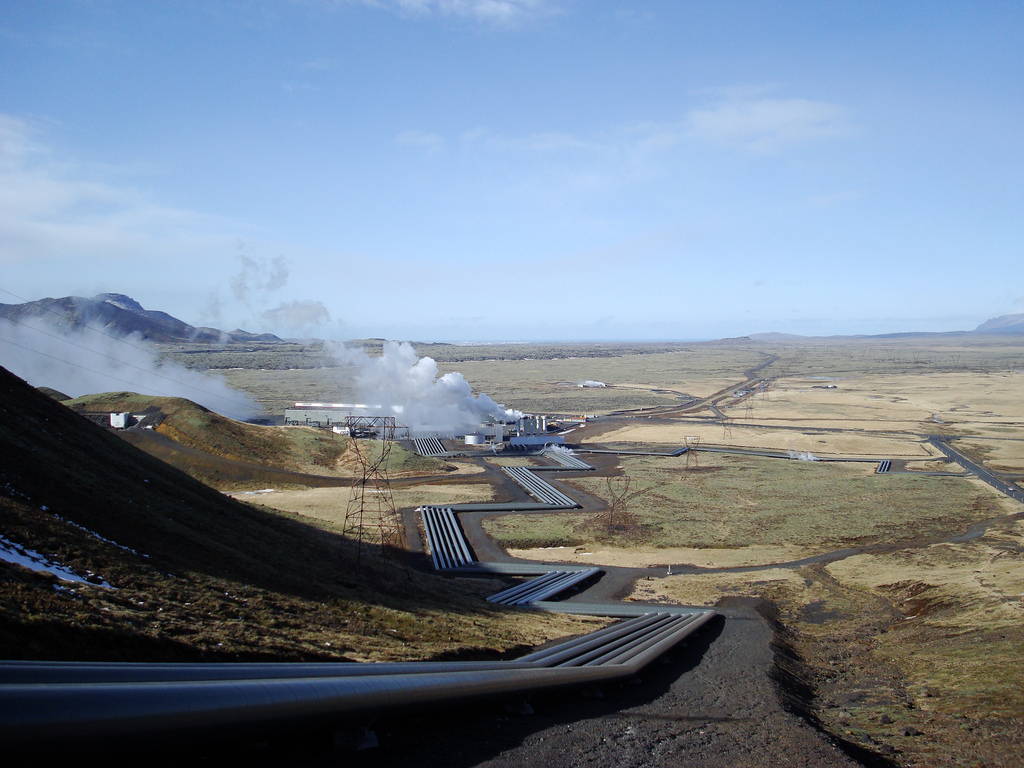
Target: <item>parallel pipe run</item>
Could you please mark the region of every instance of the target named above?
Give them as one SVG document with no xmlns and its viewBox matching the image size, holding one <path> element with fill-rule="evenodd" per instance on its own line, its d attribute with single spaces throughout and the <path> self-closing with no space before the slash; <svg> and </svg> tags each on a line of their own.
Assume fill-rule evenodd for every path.
<svg viewBox="0 0 1024 768">
<path fill-rule="evenodd" d="M 549 584 L 559 579 L 566 574 L 561 571 L 551 571 L 551 572 L 535 578 L 525 583 L 517 585 L 508 589 L 486 598 L 489 602 L 497 602 L 507 604 L 511 604 L 517 601 L 520 597 Z"/>
<path fill-rule="evenodd" d="M 584 571 L 572 573 L 567 573 L 563 572 L 561 577 L 552 585 L 545 586 L 530 593 L 528 602 L 534 602 L 547 599 L 561 593 L 582 582 L 599 572 L 596 568 L 589 571 Z"/>
<path fill-rule="evenodd" d="M 423 507 L 421 511 L 428 545 L 435 570 L 441 570 L 448 567 L 449 562 L 442 547 L 442 536 L 441 527 L 437 523 L 433 508 Z"/>
<path fill-rule="evenodd" d="M 521 485 L 532 495 L 540 501 L 554 507 L 575 508 L 581 506 L 572 499 L 559 491 L 548 483 L 537 476 L 530 470 L 524 467 L 501 467 L 502 471 Z"/>
<path fill-rule="evenodd" d="M 666 617 L 666 621 L 653 626 L 649 631 L 642 634 L 618 645 L 607 649 L 586 661 L 583 665 L 590 666 L 608 664 L 625 663 L 644 650 L 675 634 L 687 621 L 686 617 L 677 616 L 675 617 Z"/>
<path fill-rule="evenodd" d="M 676 633 L 643 650 L 631 657 L 629 661 L 621 665 L 639 671 L 658 658 L 687 637 L 698 630 L 718 614 L 712 610 L 704 610 L 685 623 Z"/>
<path fill-rule="evenodd" d="M 139 683 L 283 679 L 325 677 L 350 677 L 500 670 L 531 667 L 530 662 L 512 661 L 456 662 L 392 662 L 370 663 L 347 662 L 310 663 L 170 663 L 86 662 L 0 661 L 0 685 L 108 683 Z"/>
<path fill-rule="evenodd" d="M 473 559 L 462 531 L 451 508 L 427 507 L 420 508 L 431 556 L 436 570 L 445 570 L 471 564 Z"/>
<path fill-rule="evenodd" d="M 413 441 L 416 453 L 423 456 L 442 456 L 448 453 L 438 438 L 434 437 L 426 438 L 413 438 Z"/>
<path fill-rule="evenodd" d="M 544 600 L 600 572 L 594 566 L 475 562 L 452 506 L 420 508 L 435 569 L 451 572 L 541 576 L 488 598 L 543 610 L 624 618 L 621 623 L 510 662 L 416 662 L 373 664 L 134 664 L 71 662 L 0 662 L 0 742 L 6 747 L 30 746 L 36 749 L 90 746 L 108 748 L 110 744 L 147 743 L 160 738 L 222 739 L 231 736 L 267 737 L 275 732 L 338 725 L 347 718 L 355 722 L 380 712 L 457 705 L 484 699 L 522 696 L 568 686 L 590 686 L 627 679 L 718 614 L 710 609 L 631 603 L 599 604 L 548 602 Z M 542 502 L 543 509 L 571 508 L 579 505 L 523 467 L 502 469 Z M 423 451 L 441 449 L 440 441 L 423 444 Z"/>
<path fill-rule="evenodd" d="M 640 628 L 636 631 L 595 647 L 585 653 L 579 655 L 562 664 L 568 666 L 582 666 L 591 662 L 601 663 L 602 658 L 611 658 L 612 652 L 622 649 L 627 649 L 652 633 L 660 632 L 664 627 L 680 617 L 656 615 L 656 619 L 648 625 Z"/>
<path fill-rule="evenodd" d="M 602 572 L 598 567 L 583 567 L 564 570 L 553 570 L 541 573 L 534 579 L 514 586 L 486 598 L 490 602 L 511 605 L 523 605 L 548 599 Z M 480 572 L 493 572 L 488 569 Z"/>
<path fill-rule="evenodd" d="M 560 464 L 565 468 L 583 470 L 594 470 L 595 468 L 580 459 L 576 456 L 561 450 L 544 449 L 539 454 Z M 535 467 L 533 471 L 549 469 L 556 470 L 560 468 L 556 467 Z"/>
<path fill-rule="evenodd" d="M 449 706 L 483 699 L 525 695 L 568 686 L 587 686 L 627 679 L 716 614 L 704 609 L 694 621 L 682 614 L 639 617 L 513 662 L 302 665 L 213 665 L 202 671 L 200 665 L 9 662 L 0 666 L 0 742 L 7 746 L 55 747 L 61 745 L 106 744 L 111 740 L 196 737 L 257 736 L 265 738 L 269 733 L 325 725 L 337 726 L 340 720 L 428 705 Z M 632 650 L 587 666 L 565 664 L 565 656 L 593 655 L 594 644 L 603 640 Z M 227 680 L 230 674 L 245 674 L 242 667 L 252 667 L 251 676 Z M 670 632 L 659 630 L 667 621 L 683 625 Z M 327 667 L 337 667 L 338 675 L 324 676 Z M 286 678 L 285 673 L 295 672 L 312 674 Z M 204 672 L 226 677 L 201 679 Z M 637 642 L 628 642 L 630 635 L 638 635 Z M 180 666 L 178 678 L 170 674 Z"/>
<path fill-rule="evenodd" d="M 542 663 L 548 665 L 560 665 L 608 642 L 613 641 L 638 631 L 642 631 L 659 618 L 658 614 L 650 614 L 627 620 L 603 629 L 547 649 L 541 650 L 520 658 L 520 662 Z"/>
<path fill-rule="evenodd" d="M 452 567 L 469 563 L 473 559 L 469 552 L 468 547 L 461 529 L 458 524 L 454 514 L 450 508 L 435 510 L 436 521 L 442 532 L 445 550 Z"/>
</svg>

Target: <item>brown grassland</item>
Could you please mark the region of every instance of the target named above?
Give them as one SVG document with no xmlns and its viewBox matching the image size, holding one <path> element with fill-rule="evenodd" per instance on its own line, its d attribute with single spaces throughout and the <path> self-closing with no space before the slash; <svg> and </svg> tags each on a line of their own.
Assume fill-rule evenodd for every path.
<svg viewBox="0 0 1024 768">
<path fill-rule="evenodd" d="M 647 576 L 637 582 L 633 597 L 712 606 L 725 596 L 752 595 L 773 602 L 813 678 L 813 711 L 827 729 L 871 747 L 894 746 L 908 763 L 936 765 L 1013 765 L 1019 756 L 1024 698 L 1021 638 L 1024 634 L 1024 528 L 1019 520 L 1021 506 L 949 463 L 927 440 L 928 434 L 955 436 L 957 447 L 997 472 L 1024 473 L 1024 342 L 1015 337 L 969 337 L 817 340 L 781 344 L 744 341 L 671 345 L 649 350 L 566 348 L 473 349 L 438 357 L 442 371 L 457 370 L 501 403 L 531 412 L 606 414 L 633 408 L 628 418 L 595 423 L 566 437 L 586 447 L 673 450 L 696 436 L 703 446 L 764 449 L 863 462 L 804 461 L 698 452 L 695 458 L 620 456 L 616 471 L 632 483 L 626 506 L 630 524 L 610 531 L 597 511 L 497 517 L 484 522 L 487 532 L 516 556 L 646 568 L 689 567 L 687 574 Z M 298 371 L 233 371 L 224 374 L 271 405 L 325 392 L 344 396 L 343 372 L 334 369 Z M 726 421 L 707 410 L 666 416 L 641 412 L 724 393 L 716 402 Z M 604 478 L 580 475 L 566 482 L 609 503 L 613 492 Z M 746 371 L 771 360 L 759 373 L 770 385 L 735 397 L 727 389 L 746 380 Z M 873 459 L 897 459 L 906 471 L 878 476 Z M 423 486 L 424 502 L 449 491 L 455 501 L 460 489 Z M 403 489 L 400 504 L 421 504 L 414 489 Z M 299 504 L 300 493 L 278 498 L 282 508 Z M 605 388 L 578 388 L 581 379 L 605 382 Z M 493 463 L 530 465 L 531 459 L 496 459 Z M 822 561 L 798 566 L 793 561 L 818 555 Z M 327 519 L 334 513 L 320 509 L 305 513 Z"/>
<path fill-rule="evenodd" d="M 711 605 L 736 594 L 772 602 L 810 678 L 810 709 L 825 729 L 873 750 L 895 747 L 907 765 L 1017 765 L 1024 742 L 1024 507 L 945 460 L 926 436 L 948 435 L 959 450 L 1008 477 L 1024 474 L 1024 338 L 1007 336 L 924 337 L 760 342 L 743 339 L 704 344 L 604 345 L 429 346 L 443 372 L 460 370 L 477 390 L 524 412 L 602 415 L 565 438 L 582 449 L 671 450 L 696 437 L 702 446 L 800 452 L 832 462 L 708 452 L 675 457 L 617 456 L 614 481 L 580 472 L 563 482 L 609 505 L 627 477 L 630 485 L 619 526 L 605 525 L 606 510 L 503 516 L 484 521 L 486 532 L 515 556 L 652 569 L 640 574 L 630 599 Z M 481 656 L 585 629 L 587 621 L 470 607 L 494 585 L 474 582 L 452 589 L 439 578 L 407 597 L 358 598 L 367 585 L 348 576 L 318 576 L 306 565 L 284 591 L 292 605 L 261 586 L 242 594 L 247 565 L 216 574 L 199 569 L 166 581 L 156 567 L 131 577 L 137 558 L 116 562 L 103 575 L 127 585 L 119 593 L 97 593 L 77 602 L 83 623 L 160 637 L 161 621 L 180 630 L 183 655 L 360 659 L 452 657 L 468 646 Z M 261 523 L 276 531 L 300 527 L 317 554 L 334 551 L 357 468 L 352 444 L 314 430 L 224 425 L 212 415 L 170 401 L 159 404 L 166 418 L 156 433 L 174 444 L 140 446 L 238 499 L 256 499 Z M 351 401 L 348 369 L 324 366 L 322 355 L 262 350 L 259 368 L 237 368 L 245 359 L 224 357 L 218 376 L 255 396 L 274 415 L 298 400 Z M 392 469 L 395 506 L 489 500 L 496 493 L 467 462 L 426 459 L 395 449 Z M 70 546 L 59 521 L 51 523 L 55 553 L 100 563 L 102 544 Z M 10 500 L 0 510 L 13 526 L 26 525 L 34 510 Z M 86 410 L 133 408 L 123 396 L 72 404 Z M 755 367 L 768 364 L 754 374 L 769 384 L 746 394 L 733 392 Z M 711 395 L 724 419 L 710 409 L 663 411 Z M 223 618 L 223 630 L 180 607 L 201 599 L 201 613 Z M 269 626 L 267 647 L 244 629 L 255 621 Z M 299 584 L 305 577 L 331 582 L 308 595 Z M 893 473 L 875 474 L 875 459 L 895 459 Z M 532 458 L 498 456 L 493 463 L 530 465 Z M 581 379 L 605 382 L 602 388 L 578 388 Z M 353 611 L 367 618 L 356 626 L 345 623 Z M 275 471 L 243 473 L 243 463 Z M 267 563 L 289 559 L 267 550 Z M 315 621 L 300 621 L 300 611 L 312 611 Z M 229 473 L 217 458 L 236 463 Z"/>
<path fill-rule="evenodd" d="M 712 606 L 727 595 L 759 596 L 774 603 L 814 681 L 813 712 L 828 730 L 873 748 L 895 747 L 908 765 L 1018 765 L 1024 721 L 1024 527 L 1022 506 L 945 461 L 925 437 L 932 434 L 956 436 L 956 446 L 992 470 L 1013 473 L 1024 471 L 1024 342 L 1015 339 L 935 340 L 856 341 L 754 346 L 780 358 L 762 372 L 771 387 L 746 398 L 727 398 L 718 404 L 730 421 L 710 420 L 708 412 L 664 418 L 642 416 L 579 432 L 582 446 L 673 449 L 696 435 L 702 444 L 812 453 L 819 458 L 903 459 L 908 473 L 874 474 L 875 462 L 798 461 L 700 452 L 690 459 L 620 456 L 617 470 L 633 484 L 626 504 L 630 525 L 611 530 L 597 523 L 599 513 L 504 516 L 486 521 L 486 530 L 517 556 L 660 569 L 636 583 L 633 597 Z M 580 476 L 568 482 L 610 503 L 613 494 L 604 478 Z M 707 370 L 707 387 L 687 386 L 698 397 L 716 391 L 726 376 Z M 666 369 L 656 383 L 671 387 L 684 377 Z M 736 354 L 735 384 L 750 356 Z M 799 565 L 792 561 L 823 554 L 821 562 Z M 690 569 L 667 577 L 669 564 Z"/>
</svg>

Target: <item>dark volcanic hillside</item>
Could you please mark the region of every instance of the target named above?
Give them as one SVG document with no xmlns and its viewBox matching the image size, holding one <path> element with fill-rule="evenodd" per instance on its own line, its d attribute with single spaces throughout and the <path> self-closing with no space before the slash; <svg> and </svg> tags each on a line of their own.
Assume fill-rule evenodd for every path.
<svg viewBox="0 0 1024 768">
<path fill-rule="evenodd" d="M 122 294 L 104 293 L 91 298 L 78 297 L 48 298 L 21 304 L 0 305 L 0 316 L 20 323 L 37 320 L 71 329 L 87 325 L 102 328 L 116 336 L 125 336 L 135 333 L 152 342 L 204 342 L 208 343 L 249 342 L 256 341 L 285 343 L 271 334 L 254 334 L 239 330 L 228 334 L 216 329 L 195 327 L 161 311 L 146 310 L 135 300 Z"/>
<path fill-rule="evenodd" d="M 304 524 L 295 517 L 235 501 L 121 440 L 0 368 L 0 534 L 15 545 L 34 550 L 81 575 L 95 574 L 113 589 L 67 582 L 0 560 L 0 657 L 104 659 L 108 660 L 419 658 L 443 654 L 468 644 L 490 654 L 536 640 L 519 620 L 514 626 L 480 598 L 489 586 L 461 586 L 426 574 L 414 580 L 393 564 L 383 572 L 376 557 L 364 555 L 358 568 L 350 544 L 333 533 Z"/>
</svg>

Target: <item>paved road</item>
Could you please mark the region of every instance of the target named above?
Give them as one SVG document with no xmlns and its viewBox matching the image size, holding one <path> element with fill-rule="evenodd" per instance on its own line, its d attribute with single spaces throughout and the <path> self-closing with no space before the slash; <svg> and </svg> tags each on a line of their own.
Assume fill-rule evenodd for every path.
<svg viewBox="0 0 1024 768">
<path fill-rule="evenodd" d="M 1017 487 L 1002 480 L 985 467 L 975 462 L 949 444 L 948 439 L 941 436 L 932 436 L 928 441 L 940 451 L 988 484 L 1003 493 L 1020 502 L 1024 502 L 1024 494 Z"/>
</svg>

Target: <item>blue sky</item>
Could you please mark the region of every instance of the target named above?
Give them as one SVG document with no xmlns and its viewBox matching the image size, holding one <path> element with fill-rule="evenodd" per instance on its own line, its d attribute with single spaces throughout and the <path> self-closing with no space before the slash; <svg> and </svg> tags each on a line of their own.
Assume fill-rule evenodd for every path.
<svg viewBox="0 0 1024 768">
<path fill-rule="evenodd" d="M 568 0 L 259 0 L 197 3 L 105 0 L 0 1 L 0 290 L 0 302 L 117 291 L 195 324 L 340 339 L 370 337 L 419 340 L 702 339 L 770 331 L 822 334 L 968 329 L 995 315 L 1024 312 L 1024 5 L 1018 2 L 588 2 Z"/>
</svg>

